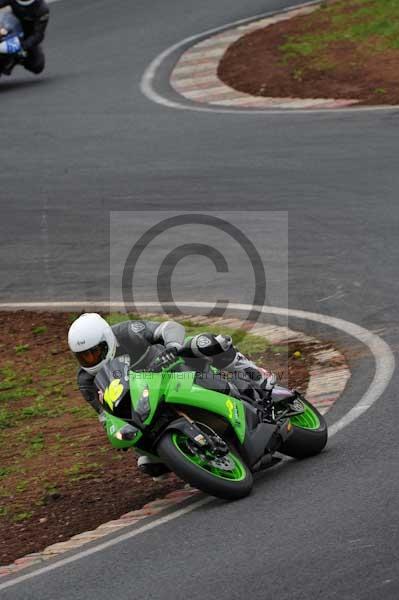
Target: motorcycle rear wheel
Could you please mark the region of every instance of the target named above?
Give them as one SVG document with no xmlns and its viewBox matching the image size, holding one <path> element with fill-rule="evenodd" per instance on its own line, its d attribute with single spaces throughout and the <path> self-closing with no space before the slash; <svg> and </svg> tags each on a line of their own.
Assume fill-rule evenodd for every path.
<svg viewBox="0 0 399 600">
<path fill-rule="evenodd" d="M 304 412 L 296 416 L 290 418 L 291 423 L 293 430 L 290 436 L 284 444 L 279 448 L 279 452 L 291 457 L 298 459 L 302 459 L 316 455 L 322 451 L 326 445 L 328 436 L 327 424 L 323 416 L 312 404 L 302 397 L 297 399 L 303 404 Z"/>
<path fill-rule="evenodd" d="M 158 454 L 169 467 L 173 471 L 181 478 L 194 487 L 208 494 L 227 500 L 234 500 L 247 496 L 251 491 L 253 484 L 252 473 L 239 455 L 231 449 L 225 457 L 219 458 L 208 453 L 207 456 L 194 452 L 187 437 L 181 431 L 169 430 L 164 434 L 159 443 L 157 449 Z"/>
</svg>

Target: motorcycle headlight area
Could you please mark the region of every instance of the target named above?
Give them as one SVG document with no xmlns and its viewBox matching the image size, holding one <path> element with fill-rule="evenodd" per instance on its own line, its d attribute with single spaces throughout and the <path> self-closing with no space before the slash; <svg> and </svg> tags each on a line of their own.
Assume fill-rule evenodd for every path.
<svg viewBox="0 0 399 600">
<path fill-rule="evenodd" d="M 115 433 L 115 436 L 118 440 L 129 441 L 133 440 L 139 431 L 137 428 L 129 424 L 126 424 L 119 430 Z"/>
</svg>

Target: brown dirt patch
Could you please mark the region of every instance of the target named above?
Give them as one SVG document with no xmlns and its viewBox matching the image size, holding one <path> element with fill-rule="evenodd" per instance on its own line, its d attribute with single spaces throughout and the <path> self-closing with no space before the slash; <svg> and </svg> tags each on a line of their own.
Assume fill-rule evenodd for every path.
<svg viewBox="0 0 399 600">
<path fill-rule="evenodd" d="M 345 3 L 327 2 L 327 6 L 334 4 L 334 12 L 321 9 L 307 16 L 302 16 L 267 27 L 246 35 L 239 39 L 228 48 L 219 65 L 218 76 L 227 85 L 239 91 L 256 96 L 275 97 L 357 99 L 364 105 L 394 105 L 399 103 L 399 48 L 386 48 L 385 38 L 378 35 L 371 35 L 363 40 L 341 39 L 333 40 L 325 47 L 306 56 L 289 56 L 280 48 L 295 37 L 306 36 L 307 41 L 321 32 L 333 30 L 336 25 L 334 20 L 340 16 L 350 15 L 359 8 L 359 1 L 351 0 Z"/>
<path fill-rule="evenodd" d="M 35 313 L 34 312 L 0 313 L 0 564 L 7 564 L 26 554 L 41 551 L 47 546 L 67 539 L 76 534 L 89 530 L 183 486 L 182 482 L 172 474 L 166 481 L 157 483 L 138 472 L 134 455 L 130 452 L 119 452 L 111 448 L 95 415 L 80 396 L 76 386 L 76 365 L 67 348 L 66 335 L 72 316 L 65 313 Z M 278 372 L 282 381 L 293 387 L 306 388 L 309 364 L 308 349 L 295 343 L 295 347 L 268 348 L 264 353 L 253 356 L 257 361 Z M 292 359 L 292 352 L 300 349 L 304 358 L 300 360 Z"/>
</svg>

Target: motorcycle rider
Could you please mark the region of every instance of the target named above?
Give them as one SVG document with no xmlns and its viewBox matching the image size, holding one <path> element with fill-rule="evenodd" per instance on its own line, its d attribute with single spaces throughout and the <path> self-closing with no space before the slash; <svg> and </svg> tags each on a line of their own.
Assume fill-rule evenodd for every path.
<svg viewBox="0 0 399 600">
<path fill-rule="evenodd" d="M 17 37 L 10 39 L 7 44 L 8 48 L 6 52 L 16 57 L 16 61 L 10 63 L 10 66 L 5 73 L 10 74 L 14 66 L 18 63 L 23 65 L 25 69 L 35 74 L 39 74 L 44 70 L 45 64 L 45 56 L 40 45 L 43 40 L 48 23 L 49 17 L 49 8 L 46 0 L 0 0 L 0 9 L 9 6 L 14 14 L 19 20 L 22 26 L 25 37 L 21 40 Z"/>
<path fill-rule="evenodd" d="M 185 341 L 185 327 L 174 321 L 159 322 L 144 320 L 128 320 L 111 326 L 98 313 L 84 313 L 71 325 L 68 335 L 68 344 L 80 365 L 78 373 L 78 386 L 84 398 L 99 415 L 100 422 L 104 419 L 101 395 L 95 385 L 94 380 L 96 375 L 104 365 L 115 357 L 121 356 L 128 361 L 131 370 L 160 370 L 166 367 L 173 367 L 178 353 L 191 363 L 196 371 L 198 384 L 224 393 L 239 396 L 243 393 L 249 395 L 267 380 L 268 372 L 258 367 L 234 347 L 230 336 L 216 335 L 209 333 L 201 333 Z M 138 466 L 146 474 L 156 477 L 168 471 L 164 464 L 145 455 L 138 458 Z M 220 376 L 205 377 L 201 374 L 204 364 L 211 364 L 218 369 L 233 375 L 230 380 Z"/>
</svg>

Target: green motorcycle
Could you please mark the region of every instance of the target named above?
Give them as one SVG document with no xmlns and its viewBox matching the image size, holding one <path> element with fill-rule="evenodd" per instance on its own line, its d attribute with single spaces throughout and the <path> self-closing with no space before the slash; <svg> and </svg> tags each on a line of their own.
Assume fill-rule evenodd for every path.
<svg viewBox="0 0 399 600">
<path fill-rule="evenodd" d="M 221 374 L 209 366 L 201 376 L 208 379 L 207 387 L 203 386 L 197 373 L 180 358 L 173 367 L 159 372 L 132 372 L 123 356 L 110 361 L 97 375 L 95 382 L 101 394 L 106 417 L 105 424 L 108 437 L 113 447 L 120 449 L 136 448 L 139 453 L 159 458 L 184 481 L 210 495 L 229 500 L 241 498 L 249 494 L 253 485 L 253 473 L 272 466 L 281 460 L 273 455 L 277 452 L 300 459 L 314 455 L 322 451 L 327 441 L 327 425 L 322 415 L 297 392 L 274 385 L 265 393 L 261 402 L 255 402 L 244 394 L 239 397 L 224 394 L 209 386 L 209 380 L 221 378 Z"/>
</svg>

